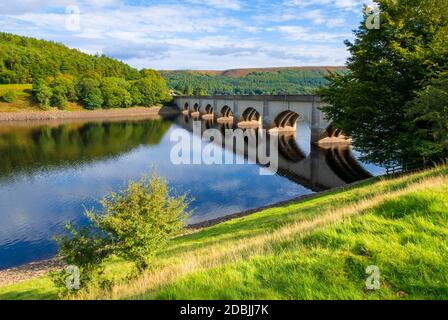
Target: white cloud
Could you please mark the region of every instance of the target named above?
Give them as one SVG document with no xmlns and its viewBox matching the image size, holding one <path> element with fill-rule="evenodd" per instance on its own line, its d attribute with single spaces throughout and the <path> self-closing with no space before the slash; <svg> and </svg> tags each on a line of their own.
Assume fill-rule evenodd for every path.
<svg viewBox="0 0 448 320">
<path fill-rule="evenodd" d="M 284 3 L 285 6 L 296 6 L 300 7 L 319 6 L 333 6 L 339 9 L 349 10 L 356 11 L 358 8 L 359 10 L 363 7 L 364 3 L 372 3 L 372 0 L 285 0 Z"/>
<path fill-rule="evenodd" d="M 346 24 L 346 20 L 343 18 L 331 18 L 333 19 L 328 19 L 326 22 L 326 24 L 329 28 L 340 27 L 345 25 Z"/>
<path fill-rule="evenodd" d="M 324 3 L 348 7 L 349 3 L 337 2 L 346 0 L 288 0 L 289 7 L 269 6 L 265 0 L 257 0 L 257 6 L 236 0 L 225 1 L 217 0 L 188 0 L 188 3 L 174 0 L 166 4 L 147 5 L 139 4 L 130 5 L 120 0 L 98 0 L 92 1 L 82 0 L 37 1 L 43 8 L 34 7 L 21 13 L 17 5 L 13 14 L 0 14 L 0 30 L 61 42 L 72 48 L 77 48 L 88 53 L 104 53 L 125 61 L 138 68 L 147 67 L 163 69 L 217 69 L 301 65 L 323 65 L 343 63 L 347 54 L 342 41 L 350 37 L 353 26 L 345 23 L 348 12 L 334 16 L 335 11 L 329 11 L 324 7 L 297 10 L 294 6 L 307 6 L 311 3 Z M 80 6 L 80 31 L 73 32 L 66 29 L 65 24 L 67 17 L 63 6 L 74 2 Z M 331 28 L 346 27 L 336 32 Z"/>
<path fill-rule="evenodd" d="M 212 7 L 220 9 L 224 9 L 239 10 L 243 7 L 240 1 L 236 0 L 189 0 L 189 2 L 197 4 L 201 4 Z"/>
<path fill-rule="evenodd" d="M 334 41 L 341 42 L 351 36 L 347 33 L 343 33 L 325 32 L 319 31 L 317 32 L 308 28 L 299 26 L 291 25 L 285 25 L 266 29 L 269 31 L 277 31 L 285 35 L 289 40 L 296 41 L 324 42 L 329 42 Z"/>
<path fill-rule="evenodd" d="M 28 13 L 38 13 L 53 7 L 62 8 L 75 5 L 76 6 L 94 8 L 101 8 L 107 6 L 116 6 L 122 4 L 122 0 L 31 0 L 9 1 L 4 0 L 1 6 L 1 15 L 18 15 Z"/>
<path fill-rule="evenodd" d="M 315 24 L 321 24 L 325 22 L 325 19 L 321 11 L 322 10 L 311 10 L 313 11 L 308 11 L 303 13 L 301 16 L 302 17 L 310 20 Z"/>
</svg>

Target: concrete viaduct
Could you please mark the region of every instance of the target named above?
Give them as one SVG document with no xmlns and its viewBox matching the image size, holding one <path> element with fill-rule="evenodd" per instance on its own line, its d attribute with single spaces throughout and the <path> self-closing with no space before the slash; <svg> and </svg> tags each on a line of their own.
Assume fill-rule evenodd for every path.
<svg viewBox="0 0 448 320">
<path fill-rule="evenodd" d="M 177 106 L 183 113 L 188 114 L 197 119 L 213 119 L 220 123 L 228 123 L 235 127 L 246 128 L 257 128 L 262 127 L 271 133 L 292 132 L 296 132 L 298 121 L 307 123 L 311 129 L 311 143 L 315 144 L 336 143 L 346 143 L 350 140 L 342 134 L 340 130 L 335 129 L 331 126 L 331 122 L 326 118 L 321 108 L 325 108 L 325 104 L 318 96 L 308 95 L 264 96 L 265 95 L 254 96 L 237 95 L 233 96 L 204 96 L 198 97 L 178 96 L 174 97 L 174 101 Z"/>
</svg>

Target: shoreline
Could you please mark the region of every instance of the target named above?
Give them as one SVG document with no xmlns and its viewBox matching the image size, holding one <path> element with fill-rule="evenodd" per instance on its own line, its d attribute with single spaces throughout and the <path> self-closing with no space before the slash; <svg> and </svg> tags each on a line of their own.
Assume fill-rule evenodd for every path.
<svg viewBox="0 0 448 320">
<path fill-rule="evenodd" d="M 16 284 L 29 280 L 35 279 L 48 273 L 49 272 L 61 267 L 62 267 L 62 263 L 54 258 L 52 259 L 45 260 L 29 263 L 24 265 L 3 270 L 0 270 L 0 287 Z"/>
<path fill-rule="evenodd" d="M 23 112 L 0 112 L 0 123 L 12 123 L 32 121 L 60 120 L 69 119 L 79 120 L 80 119 L 110 119 L 124 117 L 140 117 L 160 115 L 170 115 L 179 114 L 178 110 L 172 107 L 151 107 L 147 108 L 143 107 L 134 107 L 136 108 L 120 109 L 83 110 L 81 111 L 62 111 L 62 110 Z"/>
<path fill-rule="evenodd" d="M 300 202 L 316 198 L 338 191 L 343 191 L 343 190 L 366 182 L 377 177 L 374 177 L 369 179 L 359 181 L 339 187 L 307 195 L 299 196 L 294 198 L 253 209 L 251 209 L 217 218 L 208 220 L 201 222 L 187 225 L 186 228 L 196 232 L 206 228 L 214 226 L 221 223 L 248 216 L 264 210 L 300 203 Z M 34 279 L 44 275 L 49 272 L 64 265 L 62 263 L 54 258 L 51 259 L 33 262 L 19 266 L 3 270 L 0 270 L 0 287 L 16 284 L 25 281 Z"/>
<path fill-rule="evenodd" d="M 275 208 L 286 206 L 299 203 L 307 200 L 311 200 L 334 192 L 341 191 L 346 189 L 366 182 L 372 179 L 375 179 L 379 177 L 374 177 L 367 179 L 358 181 L 353 183 L 323 191 L 317 192 L 310 194 L 298 196 L 291 199 L 278 202 L 268 205 L 231 214 L 221 217 L 212 219 L 197 223 L 187 225 L 185 229 L 195 230 L 199 230 L 217 225 L 226 222 L 236 219 L 246 217 L 259 212 L 270 209 Z"/>
</svg>

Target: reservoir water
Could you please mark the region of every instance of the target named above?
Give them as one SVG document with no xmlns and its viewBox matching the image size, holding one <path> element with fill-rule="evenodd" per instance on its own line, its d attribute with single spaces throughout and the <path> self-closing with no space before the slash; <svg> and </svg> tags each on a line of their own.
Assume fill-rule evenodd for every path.
<svg viewBox="0 0 448 320">
<path fill-rule="evenodd" d="M 233 165 L 174 165 L 170 160 L 170 152 L 175 143 L 169 140 L 171 133 L 178 129 L 184 130 L 193 139 L 200 139 L 190 131 L 191 118 L 183 116 L 161 119 L 130 119 L 87 122 L 83 121 L 16 123 L 0 124 L 0 270 L 51 257 L 58 251 L 52 237 L 62 231 L 65 222 L 87 223 L 84 214 L 85 208 L 98 208 L 98 200 L 111 191 L 117 191 L 125 187 L 130 179 L 137 180 L 154 169 L 165 178 L 176 193 L 188 193 L 194 200 L 189 208 L 194 211 L 189 222 L 195 223 L 271 204 L 299 196 L 329 189 L 372 176 L 384 173 L 384 169 L 357 161 L 360 155 L 347 146 L 333 146 L 321 147 L 311 146 L 309 142 L 310 129 L 299 123 L 296 135 L 280 136 L 280 157 L 278 174 L 265 176 L 259 174 L 260 166 L 248 159 L 247 164 Z M 237 158 L 246 156 L 230 150 L 223 150 Z M 203 125 L 224 129 L 217 124 L 208 122 Z"/>
</svg>

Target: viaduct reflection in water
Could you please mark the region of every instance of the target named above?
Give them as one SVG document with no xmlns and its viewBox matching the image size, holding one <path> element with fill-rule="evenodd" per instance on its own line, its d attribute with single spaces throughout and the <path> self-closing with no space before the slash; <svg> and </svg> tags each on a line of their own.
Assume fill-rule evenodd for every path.
<svg viewBox="0 0 448 320">
<path fill-rule="evenodd" d="M 308 154 L 301 149 L 297 142 L 297 134 L 289 132 L 281 133 L 275 134 L 278 138 L 279 160 L 277 174 L 316 192 L 326 190 L 369 178 L 373 176 L 357 161 L 349 144 L 341 144 L 313 145 L 310 152 Z M 202 119 L 201 133 L 209 129 L 218 129 L 222 134 L 222 147 L 228 150 L 230 145 L 231 151 L 247 160 L 259 164 L 258 159 L 251 157 L 258 152 L 250 152 L 253 145 L 248 142 L 249 139 L 245 139 L 245 144 L 243 149 L 231 141 L 226 141 L 226 130 L 236 130 L 235 125 L 233 121 L 221 122 L 216 121 L 212 118 Z M 189 131 L 194 133 L 193 127 L 194 121 L 201 121 L 199 116 L 194 116 L 184 115 L 177 120 L 179 126 Z M 246 136 L 251 136 L 251 139 L 258 139 L 258 129 L 254 128 L 244 129 Z M 269 141 L 263 145 L 269 149 Z M 268 135 L 268 139 L 273 136 Z"/>
<path fill-rule="evenodd" d="M 118 157 L 142 145 L 156 145 L 160 144 L 162 137 L 168 132 L 174 120 L 181 127 L 193 133 L 193 121 L 202 121 L 202 131 L 209 129 L 219 129 L 223 135 L 223 143 L 222 147 L 228 150 L 229 145 L 233 146 L 232 152 L 254 163 L 259 163 L 257 159 L 250 158 L 252 154 L 258 154 L 249 151 L 249 145 L 247 139 L 243 149 L 238 149 L 238 144 L 231 144 L 225 141 L 225 130 L 235 130 L 235 123 L 231 121 L 217 122 L 212 116 L 202 119 L 198 116 L 183 115 L 170 120 L 103 122 L 79 122 L 33 126 L 1 126 L 0 131 L 0 179 L 20 173 L 31 173 L 43 169 L 72 166 Z M 297 142 L 296 133 L 278 133 L 279 161 L 278 174 L 313 191 L 321 191 L 368 178 L 372 176 L 358 161 L 355 157 L 350 146 L 344 144 L 312 146 L 310 150 L 304 151 Z M 252 135 L 255 140 L 258 136 L 257 129 L 246 129 L 245 134 Z M 269 142 L 264 145 L 269 148 Z"/>
</svg>

